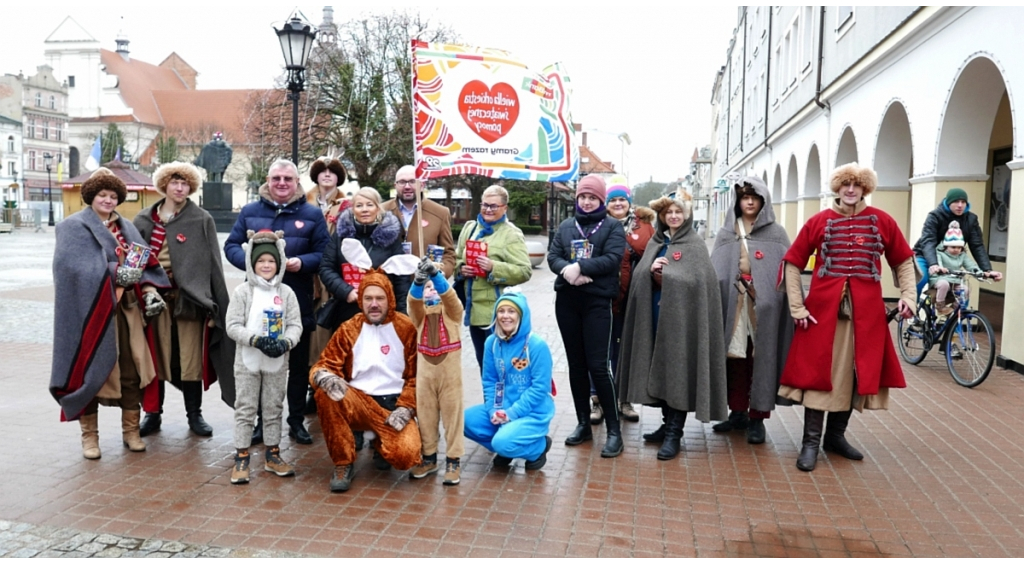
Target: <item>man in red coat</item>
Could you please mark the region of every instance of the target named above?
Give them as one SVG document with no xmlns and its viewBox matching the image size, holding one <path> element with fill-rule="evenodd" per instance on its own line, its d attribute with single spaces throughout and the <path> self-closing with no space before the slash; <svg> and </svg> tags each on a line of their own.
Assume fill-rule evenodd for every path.
<svg viewBox="0 0 1024 564">
<path fill-rule="evenodd" d="M 896 274 L 901 294 L 898 311 L 905 317 L 912 317 L 915 307 L 915 277 L 912 251 L 893 218 L 880 209 L 868 206 L 863 199 L 877 187 L 877 175 L 870 169 L 851 162 L 832 171 L 830 188 L 837 195 L 832 208 L 811 216 L 782 260 L 779 283 L 785 282 L 791 313 L 797 327 L 781 379 L 780 396 L 805 406 L 803 445 L 797 463 L 799 470 L 812 471 L 815 466 L 825 420 L 825 412 L 830 412 L 824 436 L 823 448 L 853 460 L 861 460 L 864 456 L 845 440 L 845 431 L 853 409 L 888 409 L 888 388 L 902 388 L 907 385 L 887 327 L 886 309 L 882 300 L 881 259 L 883 255 Z M 815 250 L 817 254 L 816 266 L 806 300 L 803 295 L 800 273 Z"/>
</svg>

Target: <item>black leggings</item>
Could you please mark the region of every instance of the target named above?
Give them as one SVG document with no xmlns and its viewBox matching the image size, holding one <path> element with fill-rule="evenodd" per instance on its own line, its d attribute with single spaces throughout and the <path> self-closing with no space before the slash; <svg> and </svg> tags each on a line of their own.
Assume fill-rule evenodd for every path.
<svg viewBox="0 0 1024 564">
<path fill-rule="evenodd" d="M 618 424 L 617 400 L 612 380 L 609 360 L 612 325 L 611 300 L 590 295 L 585 293 L 568 290 L 557 293 L 555 305 L 556 318 L 563 341 L 569 370 L 569 381 L 578 422 L 589 425 L 590 403 L 590 387 L 592 382 L 608 425 Z"/>
</svg>

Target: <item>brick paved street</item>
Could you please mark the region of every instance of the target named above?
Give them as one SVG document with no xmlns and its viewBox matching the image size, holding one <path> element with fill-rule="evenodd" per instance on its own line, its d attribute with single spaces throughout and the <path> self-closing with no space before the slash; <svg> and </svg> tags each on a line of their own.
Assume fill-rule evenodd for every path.
<svg viewBox="0 0 1024 564">
<path fill-rule="evenodd" d="M 506 471 L 491 468 L 489 452 L 468 442 L 461 486 L 444 488 L 438 475 L 411 482 L 404 473 L 375 471 L 367 451 L 361 452 L 351 492 L 331 495 L 327 486 L 332 469 L 315 416 L 308 418 L 315 444 L 303 447 L 284 437 L 281 454 L 298 468 L 295 478 L 280 478 L 258 470 L 248 486 L 230 485 L 232 413 L 213 388 L 205 397 L 204 415 L 216 432 L 211 439 L 189 435 L 181 395 L 169 391 L 162 432 L 147 438 L 147 453 L 131 453 L 121 445 L 118 410 L 100 408 L 101 460 L 82 459 L 77 424 L 60 423 L 57 405 L 48 394 L 53 315 L 51 267 L 53 229 L 45 233 L 0 234 L 0 426 L 7 437 L 0 472 L 0 556 L 435 556 L 524 557 L 537 556 L 670 557 L 763 556 L 889 556 L 1024 557 L 1024 443 L 1013 434 L 1024 418 L 1024 378 L 998 369 L 976 390 L 956 386 L 935 353 L 919 367 L 905 366 L 909 388 L 892 392 L 891 411 L 854 414 L 848 435 L 866 456 L 860 463 L 822 453 L 816 471 L 807 474 L 794 468 L 802 429 L 802 409 L 780 408 L 767 423 L 768 442 L 749 446 L 741 434 L 720 435 L 691 417 L 685 426 L 684 451 L 676 460 L 661 463 L 639 437 L 660 425 L 660 412 L 644 407 L 640 424 L 624 423 L 625 454 L 613 460 L 600 459 L 603 431 L 594 442 L 570 449 L 561 442 L 575 425 L 564 360 L 553 311 L 552 276 L 543 266 L 523 288 L 530 297 L 534 326 L 553 348 L 558 392 L 548 465 L 541 471 L 526 473 L 520 460 Z M 467 406 L 480 400 L 479 378 L 467 336 L 463 357 Z M 241 282 L 242 274 L 226 266 L 230 285 Z M 262 452 L 252 462 L 259 469 Z"/>
</svg>

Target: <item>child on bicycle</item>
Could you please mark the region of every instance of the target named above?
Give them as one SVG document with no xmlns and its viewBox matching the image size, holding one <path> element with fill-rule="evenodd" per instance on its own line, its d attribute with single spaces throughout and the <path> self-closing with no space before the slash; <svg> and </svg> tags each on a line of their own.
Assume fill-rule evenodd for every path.
<svg viewBox="0 0 1024 564">
<path fill-rule="evenodd" d="M 955 220 L 950 222 L 949 227 L 942 242 L 937 248 L 937 260 L 940 273 L 947 273 L 951 271 L 965 270 L 979 276 L 984 274 L 975 261 L 965 252 L 965 241 L 959 223 Z M 936 290 L 937 314 L 944 316 L 949 315 L 953 310 L 952 304 L 947 304 L 946 299 L 951 288 L 956 289 L 961 281 L 959 277 L 947 275 L 941 275 L 933 278 L 932 282 Z"/>
</svg>

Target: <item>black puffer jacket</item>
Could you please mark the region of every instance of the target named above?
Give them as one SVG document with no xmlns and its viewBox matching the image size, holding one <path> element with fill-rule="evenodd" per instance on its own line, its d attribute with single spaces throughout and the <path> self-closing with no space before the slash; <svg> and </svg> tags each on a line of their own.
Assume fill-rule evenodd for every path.
<svg viewBox="0 0 1024 564">
<path fill-rule="evenodd" d="M 927 216 L 922 232 L 913 249 L 916 256 L 924 257 L 929 267 L 937 265 L 936 247 L 944 238 L 951 221 L 958 221 L 965 241 L 973 257 L 981 269 L 987 272 L 993 269 L 986 249 L 984 245 L 983 234 L 978 221 L 977 215 L 969 211 L 969 206 L 961 216 L 954 215 L 944 201 Z"/>
<path fill-rule="evenodd" d="M 345 301 L 353 287 L 344 281 L 342 274 L 342 265 L 348 262 L 341 252 L 341 240 L 348 238 L 358 239 L 369 255 L 373 268 L 377 268 L 392 256 L 403 254 L 401 224 L 394 214 L 386 213 L 379 224 L 365 225 L 355 222 L 351 209 L 344 211 L 338 219 L 337 230 L 324 250 L 319 273 L 321 282 L 336 300 L 341 300 L 342 311 L 338 319 L 343 322 L 349 319 L 359 312 L 359 304 Z M 406 313 L 406 299 L 411 283 L 410 276 L 389 276 L 397 302 L 396 309 L 402 313 Z"/>
<path fill-rule="evenodd" d="M 626 244 L 625 234 L 620 223 L 613 218 L 607 217 L 605 209 L 593 214 L 580 214 L 561 223 L 548 249 L 548 263 L 551 270 L 558 275 L 554 283 L 554 291 L 582 292 L 592 295 L 614 299 L 618 296 L 619 286 L 619 271 Z M 593 247 L 591 258 L 579 260 L 581 273 L 592 278 L 593 282 L 573 287 L 560 274 L 563 268 L 571 264 L 572 241 L 582 239 L 582 235 L 577 227 L 577 222 L 584 232 L 589 233 L 597 223 L 601 222 L 600 226 L 587 237 Z"/>
</svg>

